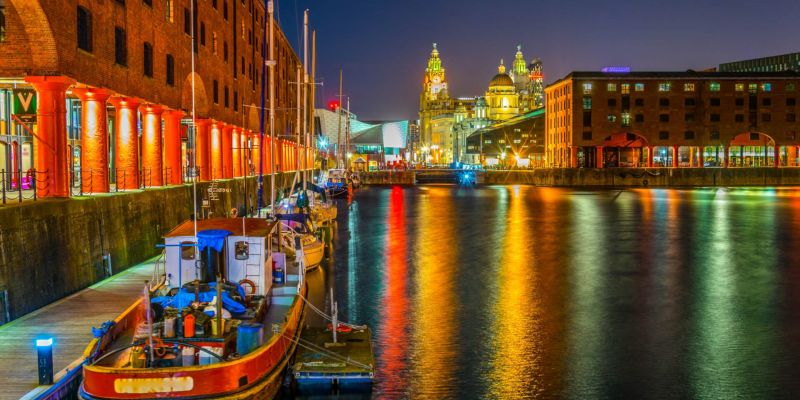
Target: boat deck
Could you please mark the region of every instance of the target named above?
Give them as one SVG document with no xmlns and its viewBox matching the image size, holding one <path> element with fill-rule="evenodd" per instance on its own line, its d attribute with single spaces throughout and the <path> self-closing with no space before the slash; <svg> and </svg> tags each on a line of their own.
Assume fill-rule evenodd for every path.
<svg viewBox="0 0 800 400">
<path fill-rule="evenodd" d="M 60 371 L 82 356 L 87 345 L 92 338 L 91 326 L 99 327 L 102 322 L 112 320 L 141 296 L 144 281 L 150 279 L 155 258 L 130 268 L 83 290 L 24 316 L 0 327 L 0 377 L 0 399 L 18 399 L 38 386 L 37 369 L 37 356 L 33 340 L 40 335 L 53 336 L 54 372 Z"/>
</svg>

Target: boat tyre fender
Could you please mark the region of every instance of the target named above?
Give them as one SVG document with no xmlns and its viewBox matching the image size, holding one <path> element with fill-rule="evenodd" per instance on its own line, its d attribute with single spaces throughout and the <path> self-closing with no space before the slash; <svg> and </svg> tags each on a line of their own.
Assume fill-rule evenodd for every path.
<svg viewBox="0 0 800 400">
<path fill-rule="evenodd" d="M 646 187 L 650 184 L 649 183 L 647 179 L 645 179 L 642 181 L 642 185 L 645 187 Z"/>
<path fill-rule="evenodd" d="M 256 283 L 251 280 L 247 279 L 243 279 L 238 282 L 238 284 L 244 287 L 246 286 L 250 289 L 246 289 L 246 293 L 250 295 L 252 295 L 256 293 Z"/>
<path fill-rule="evenodd" d="M 352 332 L 353 329 L 349 326 L 339 323 L 337 327 L 337 332 L 342 333 L 348 333 Z M 332 324 L 328 322 L 327 326 L 328 330 L 332 330 L 333 328 Z"/>
</svg>

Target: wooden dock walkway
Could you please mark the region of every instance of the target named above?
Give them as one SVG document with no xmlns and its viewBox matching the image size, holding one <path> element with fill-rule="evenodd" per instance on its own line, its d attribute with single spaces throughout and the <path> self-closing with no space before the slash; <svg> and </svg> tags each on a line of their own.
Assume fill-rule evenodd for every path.
<svg viewBox="0 0 800 400">
<path fill-rule="evenodd" d="M 0 399 L 18 399 L 38 386 L 37 369 L 37 356 L 34 342 L 37 336 L 46 335 L 53 336 L 54 372 L 60 371 L 82 356 L 84 349 L 92 338 L 91 326 L 98 327 L 105 321 L 114 319 L 137 299 L 141 295 L 145 280 L 149 280 L 152 275 L 154 259 L 130 268 L 83 290 L 24 316 L 0 327 L 0 389 Z"/>
</svg>

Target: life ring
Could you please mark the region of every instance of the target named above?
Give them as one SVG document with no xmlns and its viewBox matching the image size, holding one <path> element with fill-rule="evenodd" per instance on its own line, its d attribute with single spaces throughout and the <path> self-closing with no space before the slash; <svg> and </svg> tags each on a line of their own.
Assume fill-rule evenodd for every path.
<svg viewBox="0 0 800 400">
<path fill-rule="evenodd" d="M 348 333 L 352 332 L 353 329 L 350 327 L 341 323 L 338 323 L 337 332 L 344 333 Z M 328 323 L 327 326 L 327 330 L 332 330 L 332 323 Z"/>
<path fill-rule="evenodd" d="M 251 294 L 251 295 L 256 293 L 256 283 L 251 280 L 247 279 L 243 279 L 238 282 L 239 285 L 243 286 L 248 285 L 250 288 L 249 294 Z"/>
</svg>

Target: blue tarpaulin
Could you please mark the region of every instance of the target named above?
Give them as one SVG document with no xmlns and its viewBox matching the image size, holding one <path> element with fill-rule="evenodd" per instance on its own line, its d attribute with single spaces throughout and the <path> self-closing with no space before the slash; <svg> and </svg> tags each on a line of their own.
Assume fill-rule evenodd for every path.
<svg viewBox="0 0 800 400">
<path fill-rule="evenodd" d="M 159 304 L 165 307 L 169 306 L 173 307 L 177 307 L 178 303 L 178 299 L 180 296 L 180 304 L 185 305 L 191 304 L 195 299 L 195 293 L 192 291 L 186 291 L 185 289 L 181 289 L 175 296 L 164 296 L 152 298 L 150 302 Z M 222 291 L 222 301 L 223 307 L 234 315 L 243 313 L 246 309 L 245 306 L 234 300 L 230 296 L 227 291 Z M 200 302 L 210 302 L 216 295 L 216 289 L 198 293 Z"/>
<path fill-rule="evenodd" d="M 233 233 L 229 231 L 220 229 L 210 229 L 197 232 L 198 246 L 200 251 L 204 250 L 206 247 L 210 247 L 218 252 L 222 251 L 226 237 Z"/>
</svg>

